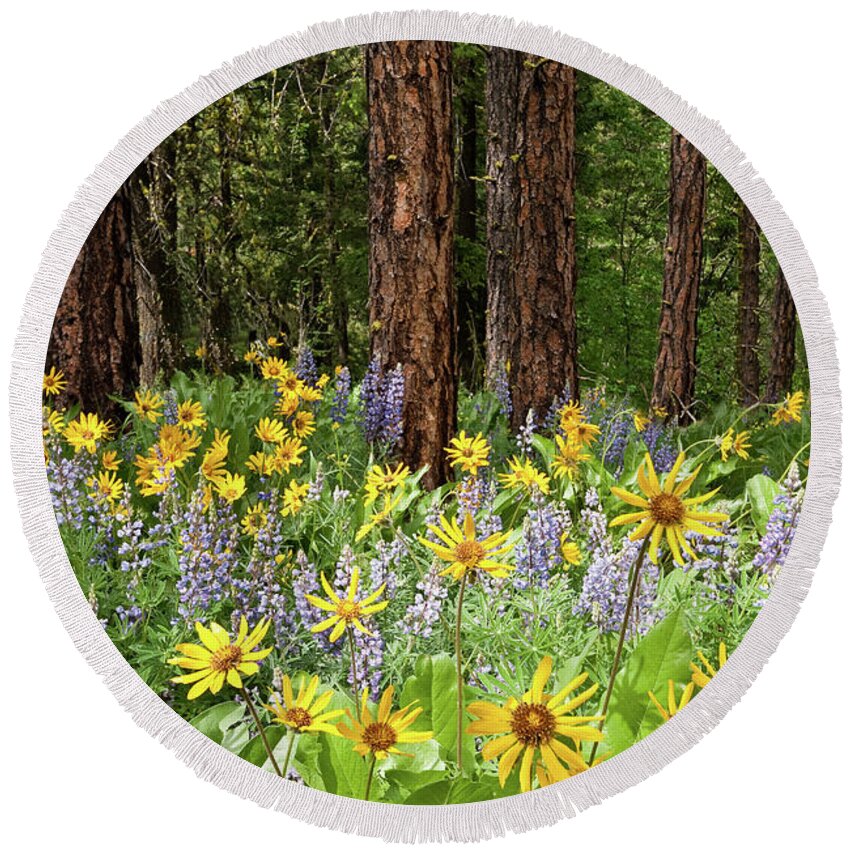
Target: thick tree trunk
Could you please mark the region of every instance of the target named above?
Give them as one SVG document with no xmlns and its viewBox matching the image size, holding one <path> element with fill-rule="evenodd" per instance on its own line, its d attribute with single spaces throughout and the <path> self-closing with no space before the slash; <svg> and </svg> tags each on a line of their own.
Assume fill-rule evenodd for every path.
<svg viewBox="0 0 850 850">
<path fill-rule="evenodd" d="M 327 275 L 330 282 L 332 322 L 335 350 L 332 354 L 338 364 L 347 365 L 349 357 L 348 319 L 349 315 L 348 302 L 344 284 L 338 273 L 337 265 L 340 249 L 337 231 L 337 193 L 334 176 L 336 166 L 332 157 L 327 155 L 325 163 L 324 188 L 325 202 L 325 232 L 327 255 Z"/>
<path fill-rule="evenodd" d="M 512 425 L 522 425 L 530 408 L 543 414 L 567 386 L 573 399 L 578 397 L 576 310 L 575 207 L 575 70 L 567 66 L 510 51 L 493 48 L 490 54 L 488 88 L 488 221 L 488 370 L 490 377 L 506 361 L 510 362 L 509 381 L 513 403 Z"/>
<path fill-rule="evenodd" d="M 71 271 L 55 315 L 48 355 L 48 365 L 64 371 L 68 384 L 61 401 L 67 405 L 79 404 L 84 412 L 98 412 L 101 416 L 116 418 L 123 414 L 110 396 L 129 397 L 137 385 L 140 359 L 132 242 L 132 212 L 128 189 L 125 184 L 107 205 L 85 242 Z"/>
<path fill-rule="evenodd" d="M 173 261 L 176 248 L 177 208 L 173 179 L 175 160 L 175 137 L 170 137 L 152 152 L 135 171 L 130 180 L 130 193 L 133 204 L 133 234 L 141 357 L 140 378 L 142 386 L 152 386 L 160 373 L 166 380 L 181 363 L 183 312 L 176 269 Z"/>
<path fill-rule="evenodd" d="M 772 331 L 769 372 L 766 384 L 765 399 L 770 402 L 778 401 L 791 390 L 795 363 L 795 354 L 797 323 L 797 312 L 791 293 L 784 275 L 780 269 L 777 276 L 771 313 Z"/>
<path fill-rule="evenodd" d="M 449 470 L 444 449 L 453 433 L 456 415 L 456 312 L 453 282 L 453 234 L 454 180 L 451 115 L 451 45 L 445 42 L 409 41 L 371 44 L 365 47 L 369 121 L 369 267 L 371 350 L 386 369 L 402 363 L 406 383 L 403 419 L 402 455 L 411 467 L 429 464 L 423 483 L 431 489 L 446 480 Z"/>
<path fill-rule="evenodd" d="M 669 415 L 678 417 L 681 422 L 689 421 L 689 409 L 693 402 L 695 388 L 699 284 L 702 271 L 706 161 L 703 155 L 677 131 L 672 130 L 669 191 L 668 220 L 662 300 L 659 327 L 659 345 L 654 374 L 652 401 L 654 406 L 666 409 Z"/>
<path fill-rule="evenodd" d="M 739 290 L 738 313 L 738 352 L 739 400 L 742 406 L 748 406 L 760 400 L 761 384 L 758 346 L 760 327 L 759 309 L 760 289 L 759 267 L 760 257 L 760 231 L 757 223 L 746 205 L 741 201 L 739 212 Z"/>
</svg>

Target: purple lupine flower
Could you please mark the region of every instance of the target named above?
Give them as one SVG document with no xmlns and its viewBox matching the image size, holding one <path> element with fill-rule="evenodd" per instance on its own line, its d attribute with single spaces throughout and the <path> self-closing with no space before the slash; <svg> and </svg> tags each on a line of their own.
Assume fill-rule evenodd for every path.
<svg viewBox="0 0 850 850">
<path fill-rule="evenodd" d="M 500 363 L 497 367 L 495 373 L 492 378 L 492 384 L 491 389 L 497 399 L 501 409 L 502 414 L 509 419 L 512 413 L 513 408 L 510 390 L 508 370 L 505 363 Z"/>
<path fill-rule="evenodd" d="M 178 420 L 178 410 L 177 395 L 174 389 L 170 388 L 164 392 L 163 397 L 165 404 L 163 411 L 163 422 L 166 424 L 177 424 Z"/>
<path fill-rule="evenodd" d="M 549 430 L 554 429 L 559 420 L 561 409 L 572 399 L 570 387 L 566 384 L 561 394 L 554 399 L 544 420 L 543 427 Z"/>
<path fill-rule="evenodd" d="M 402 418 L 405 384 L 401 363 L 385 375 L 377 358 L 372 358 L 361 385 L 360 396 L 362 407 L 361 420 L 365 439 L 371 444 L 380 444 L 387 450 L 394 448 L 402 436 L 403 422 Z"/>
<path fill-rule="evenodd" d="M 373 591 L 383 584 L 386 584 L 385 597 L 391 600 L 395 597 L 398 583 L 397 571 L 400 566 L 402 556 L 406 550 L 405 544 L 400 539 L 395 539 L 390 542 L 380 540 L 376 545 L 376 556 L 370 560 L 370 583 Z"/>
<path fill-rule="evenodd" d="M 319 501 L 323 492 L 325 480 L 325 475 L 323 467 L 320 461 L 317 466 L 315 476 L 309 485 L 308 491 L 305 499 L 309 502 Z"/>
<path fill-rule="evenodd" d="M 626 409 L 608 410 L 600 421 L 601 438 L 599 444 L 603 463 L 617 476 L 622 472 L 625 454 L 629 439 L 634 429 L 632 417 Z"/>
<path fill-rule="evenodd" d="M 333 399 L 330 411 L 330 417 L 333 422 L 337 424 L 342 424 L 346 417 L 348 411 L 352 382 L 350 370 L 347 367 L 343 366 L 338 369 L 336 376 Z"/>
<path fill-rule="evenodd" d="M 562 505 L 554 505 L 547 502 L 543 494 L 536 490 L 531 495 L 532 505 L 527 514 L 523 526 L 522 535 L 515 549 L 515 559 L 516 569 L 510 574 L 514 585 L 519 590 L 524 590 L 530 587 L 548 587 L 551 574 L 563 564 L 560 546 L 561 535 L 569 529 L 570 524 L 568 510 Z"/>
<path fill-rule="evenodd" d="M 666 427 L 661 419 L 653 419 L 646 427 L 642 433 L 643 440 L 652 459 L 654 468 L 660 473 L 665 473 L 671 470 L 675 462 L 678 452 L 675 446 L 671 429 Z"/>
<path fill-rule="evenodd" d="M 203 507 L 205 485 L 201 481 L 190 499 L 186 512 L 184 527 L 181 533 L 181 546 L 178 562 L 181 575 L 176 585 L 179 596 L 178 611 L 184 621 L 203 620 L 211 605 L 226 598 L 232 592 L 239 539 L 238 523 L 232 505 L 214 498 L 205 514 Z"/>
<path fill-rule="evenodd" d="M 54 452 L 49 445 L 48 451 L 47 474 L 49 490 L 54 511 L 59 526 L 68 525 L 78 532 L 82 528 L 89 501 L 86 481 L 93 476 L 96 462 L 95 456 L 85 452 L 78 452 L 69 458 L 63 457 L 57 445 Z"/>
<path fill-rule="evenodd" d="M 442 605 L 449 593 L 443 578 L 439 575 L 440 569 L 438 564 L 433 563 L 426 575 L 416 585 L 416 593 L 413 601 L 407 608 L 404 617 L 398 624 L 401 631 L 406 634 L 417 637 L 428 638 L 433 632 L 433 628 L 440 618 Z"/>
<path fill-rule="evenodd" d="M 738 561 L 739 553 L 739 542 L 736 532 L 729 522 L 725 522 L 720 528 L 720 535 L 706 538 L 693 531 L 686 531 L 685 536 L 695 553 L 696 559 L 691 558 L 686 551 L 681 552 L 685 562 L 682 568 L 684 572 L 692 572 L 698 576 L 703 587 L 706 600 L 711 603 L 723 604 L 728 606 L 732 604 L 738 587 L 737 582 L 740 572 Z"/>
<path fill-rule="evenodd" d="M 320 609 L 311 604 L 306 598 L 307 594 L 319 596 L 323 594 L 320 585 L 316 568 L 308 559 L 303 551 L 299 549 L 295 559 L 295 565 L 292 570 L 292 585 L 295 608 L 298 620 L 303 628 L 308 631 L 315 625 L 325 619 L 327 615 Z M 330 644 L 328 632 L 320 632 L 312 636 L 318 642 L 324 653 L 338 655 L 341 651 L 342 643 Z"/>
<path fill-rule="evenodd" d="M 758 551 L 753 559 L 753 566 L 761 570 L 772 582 L 786 560 L 797 528 L 805 490 L 802 485 L 797 463 L 793 462 L 777 496 L 773 500 L 774 508 L 768 520 L 764 536 L 760 540 Z"/>
<path fill-rule="evenodd" d="M 318 380 L 318 371 L 313 351 L 308 345 L 304 344 L 298 348 L 295 372 L 298 378 L 311 387 L 316 387 Z"/>
<path fill-rule="evenodd" d="M 641 548 L 642 541 L 631 541 L 627 536 L 617 548 L 607 531 L 607 519 L 602 511 L 596 491 L 590 488 L 586 495 L 586 505 L 581 514 L 581 521 L 588 540 L 587 548 L 590 564 L 584 577 L 580 597 L 573 610 L 575 614 L 588 616 L 601 633 L 620 631 L 625 613 L 630 574 Z M 659 568 L 644 558 L 641 578 L 631 613 L 628 636 L 646 633 L 653 624 L 664 614 L 655 608 L 660 574 Z"/>
</svg>

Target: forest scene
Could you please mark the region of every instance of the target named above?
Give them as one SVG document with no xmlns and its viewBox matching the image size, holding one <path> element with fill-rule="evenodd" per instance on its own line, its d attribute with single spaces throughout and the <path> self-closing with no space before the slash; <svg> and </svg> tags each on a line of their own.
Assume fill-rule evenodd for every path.
<svg viewBox="0 0 850 850">
<path fill-rule="evenodd" d="M 804 497 L 809 451 L 808 370 L 793 298 L 774 254 L 749 210 L 697 147 L 631 97 L 567 65 L 503 48 L 433 41 L 375 43 L 313 56 L 258 78 L 195 115 L 147 156 L 104 209 L 77 258 L 56 313 L 43 380 L 45 466 L 59 530 L 80 586 L 106 633 L 150 688 L 209 739 L 286 781 L 353 798 L 415 806 L 477 802 L 534 790 L 586 771 L 651 734 L 710 685 L 760 612 L 790 549 Z"/>
</svg>

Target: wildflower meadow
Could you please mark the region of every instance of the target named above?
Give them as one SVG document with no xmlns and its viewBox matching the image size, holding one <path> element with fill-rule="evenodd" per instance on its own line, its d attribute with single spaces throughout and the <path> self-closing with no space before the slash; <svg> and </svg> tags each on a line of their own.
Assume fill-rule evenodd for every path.
<svg viewBox="0 0 850 850">
<path fill-rule="evenodd" d="M 707 688 L 756 617 L 789 553 L 805 490 L 809 430 L 805 394 L 797 390 L 778 402 L 716 406 L 706 418 L 678 426 L 660 409 L 645 409 L 600 385 L 584 391 L 580 404 L 565 395 L 514 432 L 509 426 L 511 398 L 505 382 L 459 398 L 457 433 L 444 448 L 453 476 L 430 492 L 421 485 L 425 469 L 411 469 L 397 457 L 406 387 L 402 366 L 383 371 L 374 359 L 358 381 L 345 366 L 321 374 L 308 347 L 284 362 L 274 337 L 248 346 L 238 375 L 176 372 L 168 384 L 140 388 L 113 419 L 56 404 L 65 376 L 53 368 L 44 377 L 45 464 L 59 529 L 80 585 L 110 638 L 149 686 L 206 736 L 267 772 L 339 795 L 408 804 L 439 804 L 487 800 L 549 784 L 590 768 L 644 738 Z"/>
</svg>

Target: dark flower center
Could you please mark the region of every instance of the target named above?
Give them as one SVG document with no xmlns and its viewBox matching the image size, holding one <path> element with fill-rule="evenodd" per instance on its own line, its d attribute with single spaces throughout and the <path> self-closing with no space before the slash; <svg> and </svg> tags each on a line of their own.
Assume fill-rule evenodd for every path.
<svg viewBox="0 0 850 850">
<path fill-rule="evenodd" d="M 650 498 L 649 503 L 650 512 L 655 522 L 665 527 L 679 525 L 684 517 L 685 509 L 684 505 L 679 497 L 672 494 L 662 492 Z"/>
<path fill-rule="evenodd" d="M 363 732 L 363 742 L 374 752 L 386 751 L 396 743 L 397 739 L 396 731 L 389 724 L 379 722 L 368 725 Z"/>
<path fill-rule="evenodd" d="M 221 648 L 214 652 L 210 659 L 210 668 L 216 672 L 225 672 L 235 668 L 241 663 L 243 654 L 241 648 L 235 645 L 230 645 Z"/>
<path fill-rule="evenodd" d="M 545 705 L 538 703 L 528 703 L 522 702 L 514 709 L 511 721 L 511 729 L 521 743 L 530 747 L 538 747 L 552 738 L 555 730 L 556 720 L 555 716 Z"/>
</svg>

